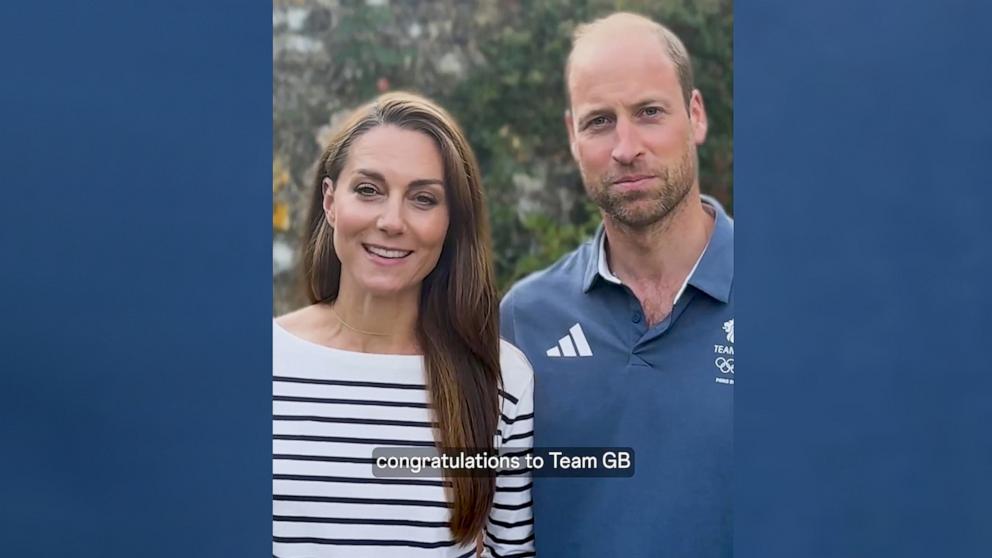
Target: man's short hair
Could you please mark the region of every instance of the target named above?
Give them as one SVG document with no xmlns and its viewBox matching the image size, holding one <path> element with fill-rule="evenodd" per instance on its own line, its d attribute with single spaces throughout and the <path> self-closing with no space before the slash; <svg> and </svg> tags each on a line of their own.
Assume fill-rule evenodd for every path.
<svg viewBox="0 0 992 558">
<path fill-rule="evenodd" d="M 665 26 L 642 15 L 629 12 L 617 12 L 590 22 L 578 25 L 572 33 L 572 46 L 567 59 L 564 78 L 567 99 L 570 107 L 569 75 L 572 59 L 577 45 L 583 38 L 604 27 L 619 23 L 627 23 L 654 31 L 658 36 L 665 48 L 667 54 L 674 64 L 686 106 L 688 108 L 694 86 L 694 82 L 691 58 L 684 44 L 675 33 Z"/>
</svg>

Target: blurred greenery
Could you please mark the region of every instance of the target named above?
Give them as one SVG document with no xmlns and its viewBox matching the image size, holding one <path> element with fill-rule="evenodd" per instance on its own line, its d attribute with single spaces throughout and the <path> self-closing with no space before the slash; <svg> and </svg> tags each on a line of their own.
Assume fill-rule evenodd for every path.
<svg viewBox="0 0 992 558">
<path fill-rule="evenodd" d="M 732 41 L 733 17 L 731 0 L 665 1 L 577 0 L 521 0 L 498 3 L 478 2 L 456 25 L 468 27 L 454 35 L 472 43 L 484 61 L 469 63 L 463 76 L 455 80 L 423 72 L 426 62 L 417 59 L 418 51 L 376 30 L 409 26 L 394 6 L 370 6 L 362 2 L 342 2 L 347 8 L 339 11 L 337 25 L 325 41 L 335 74 L 351 78 L 334 92 L 341 106 L 354 106 L 378 94 L 386 83 L 391 89 L 409 89 L 426 94 L 451 111 L 465 129 L 482 167 L 491 216 L 498 285 L 504 291 L 522 276 L 545 267 L 589 237 L 601 219 L 595 208 L 586 200 L 577 169 L 571 159 L 562 117 L 565 106 L 563 70 L 574 26 L 618 10 L 636 11 L 668 26 L 686 43 L 693 60 L 697 88 L 703 93 L 709 121 L 708 141 L 700 148 L 702 192 L 715 196 L 732 212 L 732 120 Z M 536 209 L 521 203 L 520 177 L 541 181 L 536 196 L 543 201 Z M 289 114 L 275 116 L 276 120 L 295 118 Z"/>
</svg>

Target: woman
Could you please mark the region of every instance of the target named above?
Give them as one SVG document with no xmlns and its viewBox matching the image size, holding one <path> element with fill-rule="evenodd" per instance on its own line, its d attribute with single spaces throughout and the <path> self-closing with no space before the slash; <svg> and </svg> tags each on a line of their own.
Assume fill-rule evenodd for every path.
<svg viewBox="0 0 992 558">
<path fill-rule="evenodd" d="M 429 101 L 410 94 L 391 92 L 358 109 L 335 136 L 321 158 L 313 190 L 304 257 L 304 273 L 312 305 L 276 319 L 273 330 L 274 384 L 274 555 L 281 557 L 347 556 L 352 557 L 473 557 L 481 535 L 485 555 L 534 556 L 529 475 L 471 476 L 445 475 L 443 479 L 375 478 L 372 473 L 372 450 L 376 447 L 479 448 L 495 453 L 494 443 L 522 449 L 532 445 L 533 372 L 521 353 L 498 337 L 498 301 L 492 270 L 488 225 L 478 165 L 468 143 L 452 117 Z"/>
</svg>

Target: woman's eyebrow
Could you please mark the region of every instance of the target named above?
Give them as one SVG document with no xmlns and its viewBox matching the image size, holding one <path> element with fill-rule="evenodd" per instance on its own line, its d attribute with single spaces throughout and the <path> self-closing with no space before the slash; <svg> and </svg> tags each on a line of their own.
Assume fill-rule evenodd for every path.
<svg viewBox="0 0 992 558">
<path fill-rule="evenodd" d="M 444 186 L 443 180 L 431 178 L 424 178 L 422 179 L 416 179 L 409 182 L 407 188 L 423 188 L 432 185 Z M 373 170 L 367 169 L 356 169 L 356 173 L 380 182 L 385 183 L 387 182 L 383 174 Z"/>
<path fill-rule="evenodd" d="M 362 175 L 367 177 L 381 182 L 385 182 L 385 177 L 380 173 L 373 170 L 363 169 L 357 169 L 355 172 Z"/>
<path fill-rule="evenodd" d="M 437 185 L 443 187 L 443 181 L 438 179 L 419 179 L 411 181 L 408 185 L 408 188 L 423 188 L 427 187 L 431 185 Z"/>
</svg>

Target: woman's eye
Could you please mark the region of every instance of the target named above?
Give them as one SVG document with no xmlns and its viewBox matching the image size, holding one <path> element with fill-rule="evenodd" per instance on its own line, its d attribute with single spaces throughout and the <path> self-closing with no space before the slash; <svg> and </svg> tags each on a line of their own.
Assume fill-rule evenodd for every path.
<svg viewBox="0 0 992 558">
<path fill-rule="evenodd" d="M 426 195 L 419 195 L 414 198 L 416 203 L 423 206 L 432 206 L 437 205 L 437 201 L 434 197 Z"/>
<path fill-rule="evenodd" d="M 353 190 L 362 197 L 370 197 L 374 196 L 378 193 L 376 189 L 373 185 L 367 183 L 363 183 L 358 185 Z"/>
</svg>

